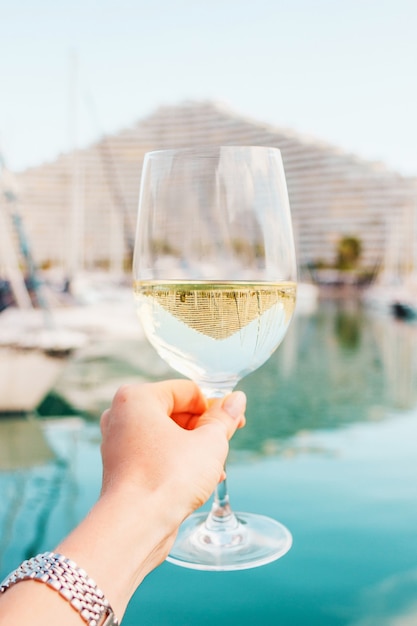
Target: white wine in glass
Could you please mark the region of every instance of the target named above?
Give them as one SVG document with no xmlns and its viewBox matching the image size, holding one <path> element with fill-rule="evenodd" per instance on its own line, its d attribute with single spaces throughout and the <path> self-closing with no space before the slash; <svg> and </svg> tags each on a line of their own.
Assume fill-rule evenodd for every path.
<svg viewBox="0 0 417 626">
<path fill-rule="evenodd" d="M 138 313 L 146 335 L 161 357 L 172 367 L 198 384 L 207 397 L 221 397 L 232 391 L 240 379 L 262 365 L 270 356 L 284 338 L 295 307 L 296 295 L 296 265 L 290 211 L 283 167 L 279 149 L 264 147 L 205 147 L 151 152 L 146 155 L 143 167 L 134 258 L 134 289 Z M 185 567 L 207 570 L 234 570 L 260 566 L 276 559 L 288 552 L 292 542 L 291 534 L 282 524 L 265 516 L 249 513 L 232 513 L 225 480 L 217 488 L 210 513 L 196 512 L 182 524 L 168 561 Z"/>
</svg>

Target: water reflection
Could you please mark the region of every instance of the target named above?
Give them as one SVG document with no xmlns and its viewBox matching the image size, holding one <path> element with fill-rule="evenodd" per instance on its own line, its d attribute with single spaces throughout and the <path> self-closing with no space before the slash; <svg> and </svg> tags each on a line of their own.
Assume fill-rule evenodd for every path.
<svg viewBox="0 0 417 626">
<path fill-rule="evenodd" d="M 417 568 L 408 571 L 395 574 L 384 580 L 362 594 L 358 608 L 359 618 L 350 622 L 348 626 L 390 626 L 414 626 L 417 622 L 417 600 L 416 596 L 417 582 Z"/>
<path fill-rule="evenodd" d="M 295 317 L 283 343 L 264 366 L 243 380 L 238 386 L 248 392 L 248 425 L 233 441 L 233 447 L 260 452 L 266 448 L 275 449 L 279 441 L 300 432 L 325 428 L 335 428 L 354 422 L 381 420 L 392 408 L 409 409 L 417 404 L 417 325 L 397 321 L 391 318 L 372 316 L 355 301 L 324 301 L 313 315 Z M 61 378 L 55 390 L 81 413 L 89 415 L 95 420 L 109 404 L 116 389 L 124 382 L 160 379 L 177 376 L 145 340 L 97 345 L 96 354 L 89 352 L 74 360 Z"/>
<path fill-rule="evenodd" d="M 391 405 L 402 409 L 406 409 L 414 407 L 417 401 L 416 375 L 417 369 L 417 324 L 398 320 L 388 320 L 382 316 L 375 316 L 372 321 L 372 328 L 379 350 L 384 372 L 384 381 L 387 388 L 387 396 Z"/>
<path fill-rule="evenodd" d="M 342 308 L 335 312 L 334 334 L 339 340 L 341 347 L 347 350 L 354 350 L 360 348 L 362 324 L 361 323 L 361 318 L 357 310 L 353 310 L 353 311 Z"/>
<path fill-rule="evenodd" d="M 69 476 L 67 460 L 56 452 L 46 436 L 42 423 L 31 416 L 26 417 L 6 418 L 0 419 L 0 491 L 2 495 L 0 502 L 0 570 L 2 569 L 3 561 L 15 557 L 17 562 L 30 557 L 40 551 L 49 530 L 48 526 L 60 499 L 63 485 L 67 488 L 72 484 Z"/>
<path fill-rule="evenodd" d="M 10 471 L 16 469 L 23 469 L 43 465 L 54 459 L 54 453 L 46 439 L 38 421 L 30 416 L 26 417 L 11 418 L 3 417 L 0 421 L 0 471 Z"/>
<path fill-rule="evenodd" d="M 240 387 L 248 393 L 247 426 L 233 442 L 234 447 L 260 450 L 272 441 L 290 437 L 296 433 L 323 428 L 335 428 L 351 423 L 383 419 L 391 409 L 410 409 L 417 404 L 417 373 L 417 326 L 397 321 L 387 317 L 372 317 L 355 302 L 323 302 L 317 313 L 309 317 L 299 317 L 295 319 L 283 344 L 264 366 L 241 382 Z"/>
</svg>

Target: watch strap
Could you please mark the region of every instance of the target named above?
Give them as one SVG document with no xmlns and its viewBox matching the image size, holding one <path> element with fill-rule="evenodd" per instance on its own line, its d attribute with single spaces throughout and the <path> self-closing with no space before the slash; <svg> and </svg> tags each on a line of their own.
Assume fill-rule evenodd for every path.
<svg viewBox="0 0 417 626">
<path fill-rule="evenodd" d="M 73 561 L 60 554 L 52 552 L 45 552 L 25 561 L 0 584 L 0 593 L 4 593 L 7 589 L 21 581 L 28 580 L 43 582 L 56 591 L 69 602 L 73 609 L 77 611 L 88 626 L 120 626 L 108 601 L 93 579 Z"/>
</svg>

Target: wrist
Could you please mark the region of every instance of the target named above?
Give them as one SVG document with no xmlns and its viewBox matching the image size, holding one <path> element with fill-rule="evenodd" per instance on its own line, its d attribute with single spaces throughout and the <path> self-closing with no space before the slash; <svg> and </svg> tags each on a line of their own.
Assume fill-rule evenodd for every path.
<svg viewBox="0 0 417 626">
<path fill-rule="evenodd" d="M 171 547 L 178 525 L 169 513 L 162 494 L 156 493 L 138 493 L 138 489 L 132 490 L 111 488 L 102 495 L 88 515 L 74 531 L 57 547 L 57 551 L 74 560 L 94 579 L 105 594 L 120 620 L 132 595 L 145 576 L 165 559 Z M 137 502 L 137 515 L 132 515 L 132 502 Z"/>
<path fill-rule="evenodd" d="M 49 552 L 45 552 L 25 561 L 0 584 L 0 594 L 10 590 L 17 584 L 28 581 L 41 583 L 45 584 L 67 601 L 87 626 L 119 626 L 118 622 L 108 601 L 104 594 L 97 586 L 93 579 L 75 563 L 61 554 Z M 64 621 L 68 624 L 68 614 Z"/>
</svg>

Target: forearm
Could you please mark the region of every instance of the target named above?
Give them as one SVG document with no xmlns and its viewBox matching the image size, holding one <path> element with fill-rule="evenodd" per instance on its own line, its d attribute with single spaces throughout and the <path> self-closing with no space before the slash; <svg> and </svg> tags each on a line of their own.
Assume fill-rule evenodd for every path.
<svg viewBox="0 0 417 626">
<path fill-rule="evenodd" d="M 57 547 L 57 551 L 74 560 L 81 567 L 87 571 L 107 597 L 116 615 L 120 620 L 132 595 L 147 574 L 165 559 L 171 545 L 169 537 L 173 534 L 176 525 L 165 514 L 165 503 L 159 493 L 142 495 L 133 492 L 130 494 L 107 495 L 101 498 L 80 525 Z M 132 498 L 137 501 L 137 515 L 132 515 Z"/>
<path fill-rule="evenodd" d="M 131 596 L 146 575 L 166 558 L 179 525 L 188 514 L 206 502 L 222 475 L 230 438 L 238 427 L 244 424 L 245 397 L 241 391 L 230 394 L 223 403 L 219 398 L 208 406 L 197 386 L 189 381 L 179 380 L 145 385 L 122 387 L 116 395 L 110 410 L 104 412 L 102 418 L 103 494 L 84 521 L 54 550 L 72 561 L 92 578 L 108 600 L 117 619 L 121 620 Z M 83 619 L 64 597 L 48 586 L 49 579 L 46 575 L 46 583 L 25 580 L 7 588 L 0 596 L 0 626 L 43 626 L 48 623 L 63 626 L 83 626 Z M 53 584 L 75 604 L 81 600 L 72 594 L 74 566 L 48 555 L 41 566 L 43 573 L 48 565 L 54 568 Z M 89 607 L 94 619 L 107 611 L 93 585 Z M 81 599 L 86 598 L 92 583 L 80 571 Z"/>
<path fill-rule="evenodd" d="M 120 621 L 131 597 L 143 578 L 165 558 L 170 548 L 177 524 L 168 516 L 162 494 L 119 494 L 104 495 L 75 530 L 56 547 L 55 551 L 69 558 L 86 571 L 104 593 L 114 611 L 115 615 Z M 25 626 L 29 623 L 33 626 L 42 626 L 46 623 L 58 623 L 62 626 L 80 626 L 84 623 L 79 615 L 59 593 L 42 583 L 34 581 L 23 581 L 13 586 L 0 596 L 0 626 Z M 132 497 L 136 498 L 138 515 L 135 519 L 132 515 Z"/>
</svg>

